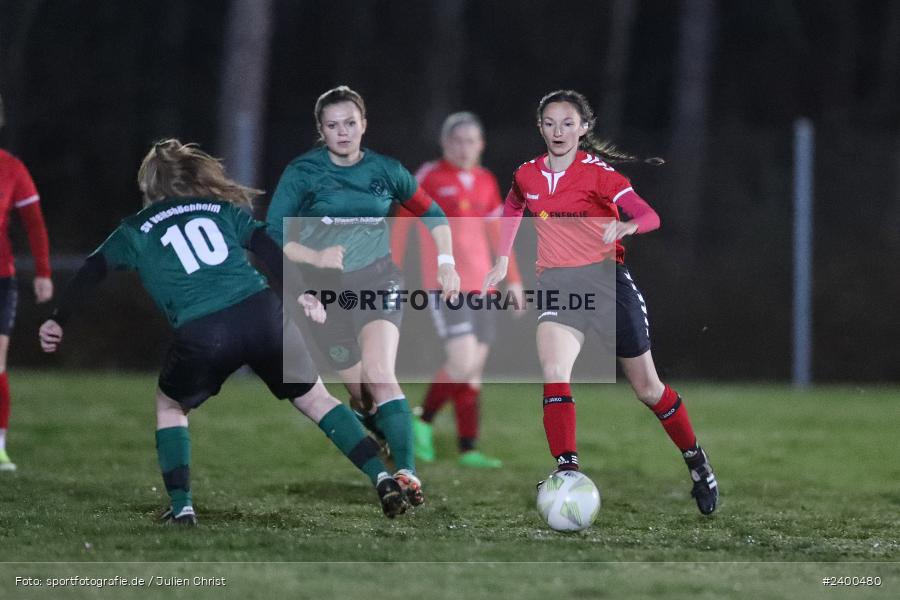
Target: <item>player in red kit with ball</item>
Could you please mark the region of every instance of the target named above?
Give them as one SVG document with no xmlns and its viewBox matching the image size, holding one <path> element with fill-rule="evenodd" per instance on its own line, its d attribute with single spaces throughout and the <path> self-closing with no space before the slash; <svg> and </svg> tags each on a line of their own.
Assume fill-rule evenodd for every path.
<svg viewBox="0 0 900 600">
<path fill-rule="evenodd" d="M 483 127 L 477 116 L 470 112 L 457 112 L 446 117 L 441 130 L 442 159 L 423 164 L 416 175 L 421 187 L 437 202 L 450 220 L 455 258 L 463 293 L 478 292 L 493 261 L 492 245 L 496 245 L 499 235 L 502 200 L 496 178 L 480 164 L 485 145 Z M 429 386 L 419 415 L 413 421 L 414 447 L 417 459 L 429 463 L 435 460 L 432 423 L 439 410 L 451 399 L 455 413 L 460 454 L 458 461 L 461 466 L 476 468 L 498 468 L 503 465 L 499 459 L 486 455 L 476 448 L 479 431 L 479 411 L 482 376 L 490 348 L 496 337 L 494 318 L 496 311 L 475 309 L 464 304 L 455 310 L 439 303 L 431 305 L 431 314 L 437 333 L 443 339 L 446 359 Z M 422 280 L 425 287 L 433 286 L 437 279 L 436 263 L 437 252 L 424 227 L 418 225 Z M 396 218 L 392 226 L 391 241 L 393 259 L 402 265 L 409 230 L 416 222 L 411 218 Z M 524 306 L 522 283 L 512 256 L 507 290 L 516 297 L 519 306 Z M 397 210 L 397 217 L 412 217 L 411 211 Z"/>
<path fill-rule="evenodd" d="M 5 445 L 10 413 L 10 395 L 6 365 L 10 336 L 15 320 L 18 292 L 12 248 L 8 233 L 8 226 L 14 208 L 25 226 L 35 266 L 33 287 L 37 303 L 44 303 L 51 299 L 53 294 L 49 256 L 48 237 L 39 202 L 39 195 L 28 171 L 22 161 L 0 148 L 0 471 L 14 471 L 16 467 L 7 454 Z M 0 129 L 4 122 L 2 98 L 0 98 Z"/>
<path fill-rule="evenodd" d="M 615 347 L 617 359 L 637 398 L 654 412 L 686 462 L 693 482 L 692 494 L 701 513 L 712 514 L 718 502 L 718 484 L 705 452 L 698 444 L 684 402 L 677 392 L 660 381 L 651 354 L 646 304 L 624 263 L 624 250 L 620 242 L 624 236 L 645 233 L 659 227 L 659 216 L 633 189 L 628 179 L 617 172 L 608 162 L 636 160 L 593 136 L 594 116 L 586 97 L 575 91 L 561 90 L 544 96 L 537 111 L 538 128 L 546 144 L 547 153 L 522 165 L 516 172 L 504 206 L 499 257 L 482 286 L 491 287 L 506 277 L 509 252 L 519 223 L 526 208 L 537 217 L 534 224 L 538 235 L 538 283 L 541 290 L 589 290 L 603 296 L 602 271 L 612 263 L 615 268 L 615 290 L 608 290 L 615 299 Z M 538 318 L 537 345 L 544 380 L 543 421 L 550 449 L 560 470 L 578 470 L 575 406 L 570 387 L 572 369 L 589 329 L 603 335 L 597 316 L 585 311 L 543 310 Z M 620 220 L 620 210 L 631 217 L 627 222 Z"/>
</svg>

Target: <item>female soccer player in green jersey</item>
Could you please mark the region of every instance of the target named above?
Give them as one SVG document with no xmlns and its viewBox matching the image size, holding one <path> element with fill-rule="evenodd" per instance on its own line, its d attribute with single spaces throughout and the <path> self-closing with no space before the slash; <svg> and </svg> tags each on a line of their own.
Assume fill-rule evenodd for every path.
<svg viewBox="0 0 900 600">
<path fill-rule="evenodd" d="M 388 443 L 398 470 L 394 477 L 402 484 L 412 505 L 420 505 L 425 499 L 415 471 L 409 406 L 394 373 L 399 340 L 400 304 L 395 293 L 402 288 L 402 277 L 390 256 L 388 217 L 399 204 L 421 218 L 428 227 L 438 249 L 437 279 L 445 298 L 456 299 L 460 281 L 454 266 L 450 229 L 443 211 L 419 187 L 414 177 L 397 161 L 360 146 L 367 125 L 365 103 L 359 94 L 344 85 L 323 93 L 317 100 L 314 112 L 321 145 L 292 161 L 284 171 L 268 211 L 269 230 L 291 260 L 317 268 L 318 281 L 327 272 L 332 288 L 354 293 L 380 292 L 377 310 L 336 311 L 323 326 L 313 326 L 313 336 L 351 393 L 352 403 L 369 427 L 381 433 Z"/>
<path fill-rule="evenodd" d="M 44 352 L 56 352 L 70 314 L 110 269 L 136 270 L 145 288 L 175 328 L 175 337 L 160 375 L 156 395 L 158 461 L 172 505 L 163 518 L 177 524 L 196 525 L 190 481 L 191 452 L 187 413 L 218 392 L 226 378 L 245 363 L 255 371 L 277 398 L 286 399 L 321 428 L 332 441 L 376 486 L 385 515 L 392 518 L 406 509 L 406 496 L 377 455 L 378 445 L 366 435 L 353 413 L 326 391 L 295 324 L 284 319 L 281 301 L 247 260 L 245 248 L 260 258 L 271 278 L 282 280 L 282 253 L 265 232 L 265 227 L 235 205 L 248 203 L 261 192 L 240 185 L 226 177 L 222 164 L 196 147 L 168 139 L 155 145 L 144 158 L 137 178 L 145 199 L 145 209 L 126 219 L 86 261 L 68 287 L 52 317 L 41 326 L 39 336 Z M 326 317 L 323 307 L 316 299 L 305 295 L 299 299 L 308 317 L 321 321 Z M 282 350 L 301 359 L 283 368 Z"/>
</svg>

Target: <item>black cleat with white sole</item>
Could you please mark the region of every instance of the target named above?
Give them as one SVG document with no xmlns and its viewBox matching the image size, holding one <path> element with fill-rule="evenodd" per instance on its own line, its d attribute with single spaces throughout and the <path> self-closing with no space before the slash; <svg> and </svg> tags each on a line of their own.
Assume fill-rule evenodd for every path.
<svg viewBox="0 0 900 600">
<path fill-rule="evenodd" d="M 701 513 L 705 515 L 711 515 L 716 509 L 719 496 L 717 481 L 712 467 L 704 450 L 698 446 L 696 451 L 688 451 L 683 454 L 689 470 L 693 483 L 691 494 L 694 498 Z"/>
<path fill-rule="evenodd" d="M 192 506 L 186 506 L 180 510 L 178 514 L 174 514 L 171 507 L 161 515 L 160 520 L 167 524 L 178 526 L 190 527 L 194 527 L 198 525 L 198 520 L 195 512 Z"/>
<path fill-rule="evenodd" d="M 383 474 L 379 479 L 376 488 L 384 514 L 389 518 L 393 518 L 404 513 L 407 508 L 407 502 L 405 493 L 398 482 L 387 474 Z"/>
</svg>

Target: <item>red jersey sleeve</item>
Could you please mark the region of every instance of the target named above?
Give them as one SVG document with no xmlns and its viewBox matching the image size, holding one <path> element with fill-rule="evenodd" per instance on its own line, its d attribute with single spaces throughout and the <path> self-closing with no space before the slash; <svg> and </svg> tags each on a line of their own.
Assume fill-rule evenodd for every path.
<svg viewBox="0 0 900 600">
<path fill-rule="evenodd" d="M 21 208 L 27 205 L 38 201 L 39 199 L 36 187 L 28 171 L 23 164 L 19 160 L 15 159 L 14 173 L 15 177 L 15 185 L 12 198 L 12 204 L 17 208 Z"/>
<path fill-rule="evenodd" d="M 39 277 L 50 277 L 51 271 L 49 257 L 49 244 L 47 231 L 40 207 L 38 194 L 34 183 L 28 171 L 21 162 L 17 161 L 15 173 L 15 186 L 12 198 L 12 205 L 17 209 L 25 227 L 32 255 L 35 262 L 35 275 Z"/>
<path fill-rule="evenodd" d="M 631 217 L 631 222 L 637 226 L 637 233 L 645 233 L 657 229 L 661 223 L 658 214 L 639 196 L 632 190 L 626 190 L 620 196 L 617 202 L 621 212 L 624 212 Z"/>
<path fill-rule="evenodd" d="M 600 197 L 604 200 L 614 204 L 617 203 L 620 197 L 629 191 L 634 191 L 628 178 L 609 167 L 605 166 L 599 170 L 599 179 L 597 189 Z"/>
</svg>

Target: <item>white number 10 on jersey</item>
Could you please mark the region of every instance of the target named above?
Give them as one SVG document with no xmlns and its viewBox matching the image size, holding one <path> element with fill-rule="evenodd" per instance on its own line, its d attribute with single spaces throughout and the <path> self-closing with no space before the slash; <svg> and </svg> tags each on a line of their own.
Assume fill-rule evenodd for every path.
<svg viewBox="0 0 900 600">
<path fill-rule="evenodd" d="M 207 218 L 197 218 L 189 221 L 184 225 L 184 234 L 178 225 L 170 226 L 159 240 L 165 246 L 171 246 L 175 252 L 187 274 L 191 274 L 200 268 L 199 260 L 208 265 L 214 266 L 220 264 L 228 258 L 228 248 L 223 236 L 215 222 Z"/>
</svg>

